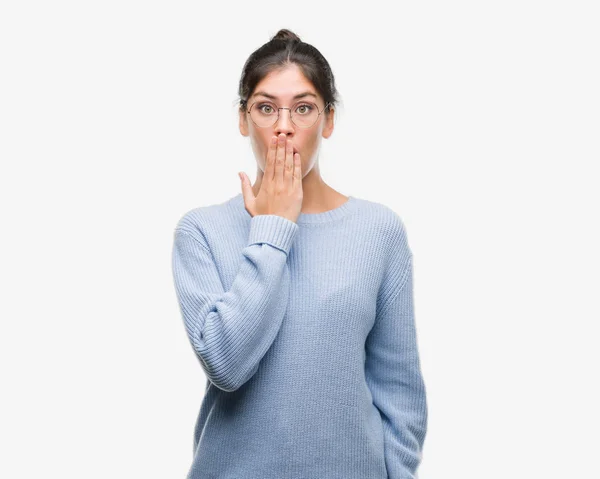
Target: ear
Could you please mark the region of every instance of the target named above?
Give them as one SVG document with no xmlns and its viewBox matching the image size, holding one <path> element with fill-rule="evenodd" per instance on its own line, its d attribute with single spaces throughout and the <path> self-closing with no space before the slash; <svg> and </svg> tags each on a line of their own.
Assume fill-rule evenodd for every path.
<svg viewBox="0 0 600 479">
<path fill-rule="evenodd" d="M 239 129 L 241 134 L 246 137 L 249 136 L 248 126 L 247 121 L 247 117 L 246 113 L 244 109 L 239 110 Z"/>
<path fill-rule="evenodd" d="M 334 116 L 335 111 L 332 107 L 325 117 L 325 122 L 322 133 L 323 138 L 328 138 L 332 135 L 334 128 Z"/>
</svg>

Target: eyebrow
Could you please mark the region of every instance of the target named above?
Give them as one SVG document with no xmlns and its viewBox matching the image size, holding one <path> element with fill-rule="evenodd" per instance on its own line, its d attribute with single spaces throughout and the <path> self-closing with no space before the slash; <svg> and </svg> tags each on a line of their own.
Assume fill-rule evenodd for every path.
<svg viewBox="0 0 600 479">
<path fill-rule="evenodd" d="M 300 93 L 294 96 L 293 99 L 296 99 L 308 96 L 312 96 L 316 98 L 317 98 L 317 95 L 309 91 L 305 91 L 307 92 Z M 277 99 L 277 97 L 273 95 L 267 93 L 263 91 L 259 91 L 254 94 L 254 96 L 262 96 L 275 100 Z"/>
</svg>

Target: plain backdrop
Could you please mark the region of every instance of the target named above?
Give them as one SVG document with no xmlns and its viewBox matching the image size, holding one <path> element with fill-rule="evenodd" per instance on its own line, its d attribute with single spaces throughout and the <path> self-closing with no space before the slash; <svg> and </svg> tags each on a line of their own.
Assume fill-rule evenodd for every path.
<svg viewBox="0 0 600 479">
<path fill-rule="evenodd" d="M 175 295 L 171 267 L 172 234 L 178 218 L 194 207 L 222 202 L 241 192 L 237 171 L 245 171 L 254 182 L 256 167 L 249 141 L 239 133 L 237 121 L 238 83 L 246 57 L 285 27 L 319 49 L 333 69 L 341 100 L 332 137 L 322 143 L 320 161 L 323 178 L 341 193 L 384 203 L 403 217 L 414 258 L 415 310 L 422 367 L 428 395 L 429 423 L 419 479 L 598 478 L 599 380 L 599 292 L 600 30 L 595 1 L 545 1 L 369 2 L 365 5 L 323 3 L 106 1 L 5 1 L 0 7 L 1 305 L 0 357 L 2 370 L 0 476 L 7 478 L 184 478 L 192 462 L 193 429 L 207 381 L 186 336 Z"/>
</svg>

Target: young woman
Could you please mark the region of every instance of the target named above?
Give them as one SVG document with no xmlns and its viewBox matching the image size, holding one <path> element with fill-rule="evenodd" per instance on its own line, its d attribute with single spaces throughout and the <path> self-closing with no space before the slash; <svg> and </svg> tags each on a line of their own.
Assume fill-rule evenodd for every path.
<svg viewBox="0 0 600 479">
<path fill-rule="evenodd" d="M 289 30 L 282 30 L 248 58 L 240 83 L 240 133 L 249 138 L 257 161 L 257 179 L 252 186 L 246 174 L 240 175 L 242 192 L 223 203 L 199 207 L 185 213 L 174 228 L 173 281 L 187 334 L 208 382 L 195 427 L 192 464 L 187 479 L 236 479 L 337 478 L 404 479 L 417 477 L 427 426 L 427 404 L 418 351 L 413 302 L 413 257 L 402 220 L 393 210 L 379 203 L 341 194 L 323 181 L 317 164 L 321 140 L 333 134 L 336 91 L 330 65 L 315 47 L 303 42 Z"/>
</svg>

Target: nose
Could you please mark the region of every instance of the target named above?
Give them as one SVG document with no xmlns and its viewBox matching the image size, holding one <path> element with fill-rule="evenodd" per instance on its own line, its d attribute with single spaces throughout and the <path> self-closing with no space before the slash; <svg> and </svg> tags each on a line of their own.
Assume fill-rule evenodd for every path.
<svg viewBox="0 0 600 479">
<path fill-rule="evenodd" d="M 294 125 L 291 120 L 290 109 L 281 109 L 279 112 L 279 117 L 275 125 L 275 133 L 277 136 L 282 133 L 289 137 L 289 134 L 294 132 Z"/>
</svg>

